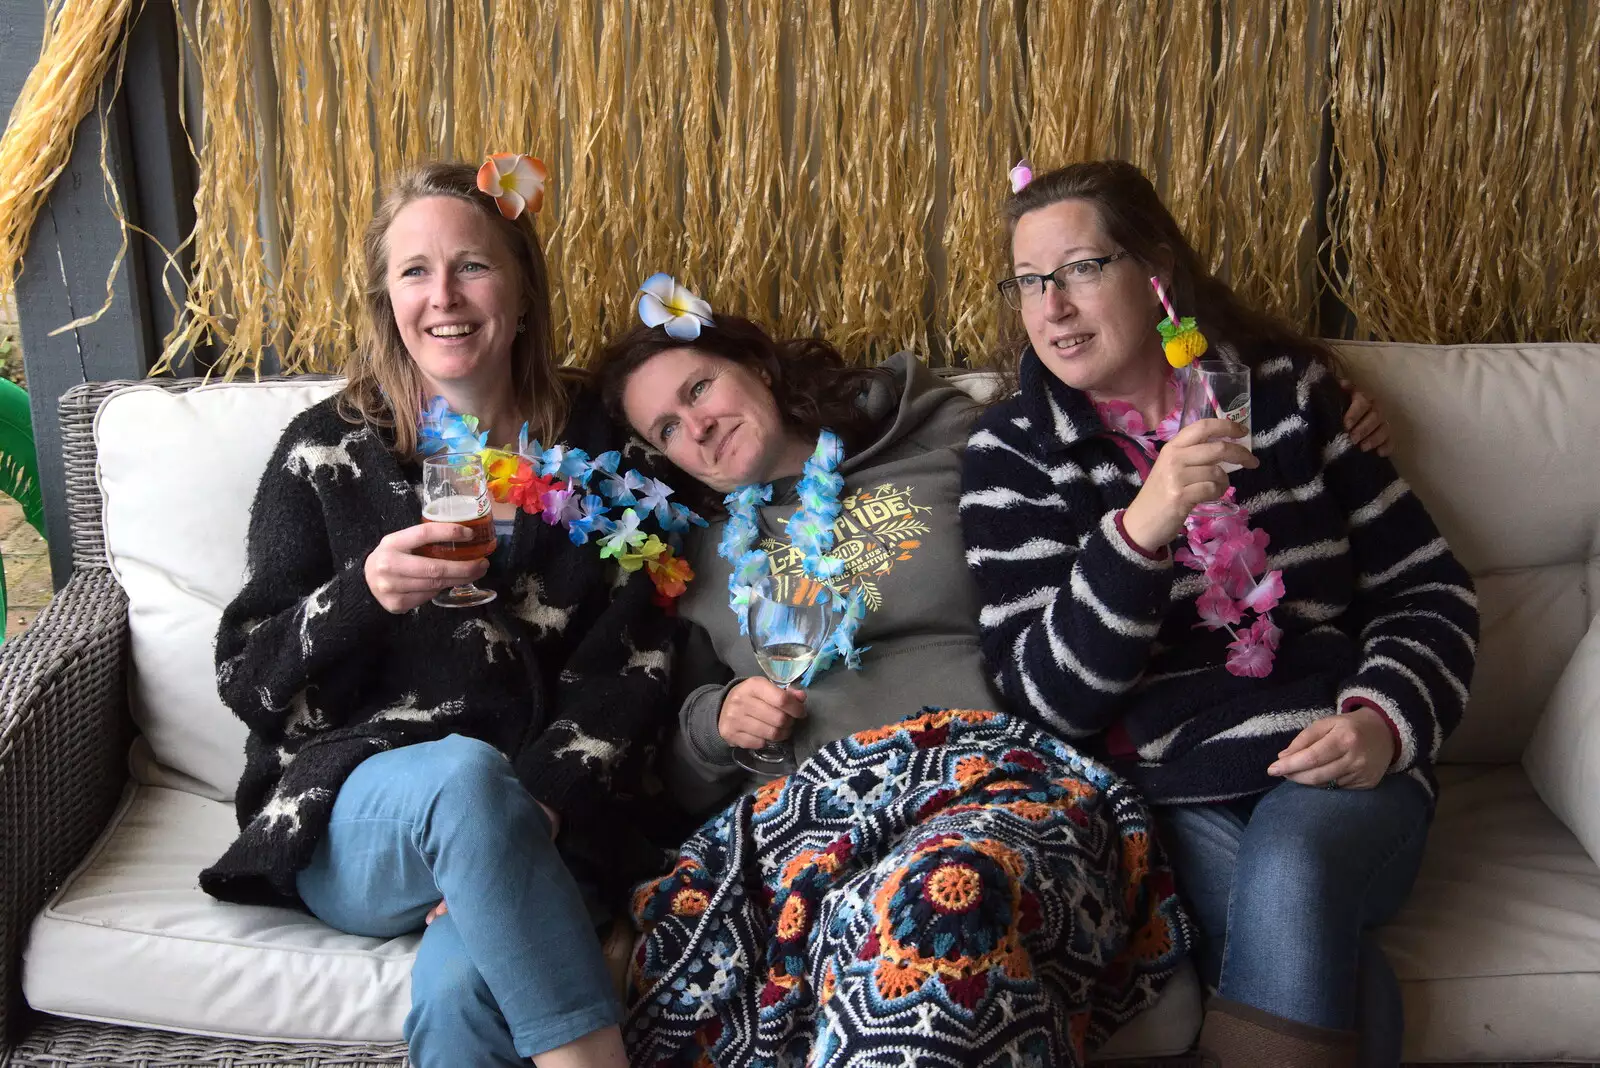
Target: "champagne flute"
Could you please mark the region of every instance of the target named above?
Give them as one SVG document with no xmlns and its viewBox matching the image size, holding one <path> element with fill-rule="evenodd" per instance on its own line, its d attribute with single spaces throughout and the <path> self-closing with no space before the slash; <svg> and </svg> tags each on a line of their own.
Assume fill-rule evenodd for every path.
<svg viewBox="0 0 1600 1068">
<path fill-rule="evenodd" d="M 422 490 L 424 523 L 448 523 L 467 527 L 471 533 L 465 541 L 443 541 L 426 544 L 417 549 L 418 554 L 430 558 L 455 561 L 475 560 L 490 555 L 497 545 L 486 473 L 480 458 L 471 453 L 450 453 L 424 458 Z M 493 601 L 498 594 L 469 582 L 438 593 L 432 600 L 433 605 L 450 608 L 474 607 Z"/>
<path fill-rule="evenodd" d="M 768 679 L 785 689 L 801 684 L 832 634 L 838 615 L 831 593 L 826 602 L 814 603 L 798 593 L 801 588 L 812 584 L 767 577 L 755 585 L 751 592 L 747 628 L 757 662 Z M 734 758 L 740 766 L 756 774 L 771 777 L 787 774 L 796 768 L 792 742 L 772 742 L 756 750 L 734 749 Z"/>
</svg>

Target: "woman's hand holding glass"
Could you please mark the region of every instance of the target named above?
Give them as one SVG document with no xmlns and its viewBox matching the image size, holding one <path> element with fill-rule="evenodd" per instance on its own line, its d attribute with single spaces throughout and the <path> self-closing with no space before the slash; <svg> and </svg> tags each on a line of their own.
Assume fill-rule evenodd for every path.
<svg viewBox="0 0 1600 1068">
<path fill-rule="evenodd" d="M 1245 437 L 1247 431 L 1230 419 L 1202 419 L 1185 427 L 1162 447 L 1137 496 L 1123 514 L 1123 527 L 1130 540 L 1153 554 L 1171 542 L 1183 531 L 1185 521 L 1196 505 L 1222 497 L 1230 483 L 1222 465 L 1228 463 L 1255 469 L 1260 461 L 1234 439 Z"/>
<path fill-rule="evenodd" d="M 768 577 L 756 583 L 749 593 L 748 632 L 755 657 L 771 686 L 767 690 L 741 683 L 745 690 L 738 715 L 747 726 L 763 722 L 787 738 L 793 727 L 792 705 L 788 701 L 809 679 L 810 669 L 829 641 L 838 619 L 838 595 L 822 598 L 807 590 L 808 584 Z M 783 740 L 769 739 L 757 747 L 736 747 L 733 754 L 736 763 L 757 775 L 774 776 L 791 773 L 796 766 L 792 745 Z M 771 723 L 772 710 L 784 715 L 784 721 Z"/>
<path fill-rule="evenodd" d="M 468 560 L 431 559 L 417 551 L 435 543 L 464 542 L 472 535 L 467 527 L 446 523 L 422 523 L 387 534 L 367 557 L 364 567 L 365 579 L 375 599 L 390 613 L 401 614 L 430 601 L 440 592 L 481 579 L 489 567 L 487 558 Z"/>
<path fill-rule="evenodd" d="M 719 735 L 732 747 L 758 751 L 769 744 L 787 741 L 792 734 L 795 721 L 805 716 L 805 691 L 795 688 L 783 688 L 763 677 L 752 677 L 743 680 L 731 688 L 724 700 L 718 718 Z"/>
</svg>

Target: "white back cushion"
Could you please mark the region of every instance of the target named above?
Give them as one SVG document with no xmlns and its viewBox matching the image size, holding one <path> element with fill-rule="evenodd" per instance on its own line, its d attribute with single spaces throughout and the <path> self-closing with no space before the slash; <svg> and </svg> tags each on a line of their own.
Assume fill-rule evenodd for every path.
<svg viewBox="0 0 1600 1068">
<path fill-rule="evenodd" d="M 1437 346 L 1340 342 L 1336 347 L 1356 382 L 1379 397 L 1391 419 L 1396 445 L 1395 463 L 1424 497 L 1457 555 L 1474 574 L 1584 562 L 1600 552 L 1600 345 L 1560 344 Z M 1575 646 L 1582 630 L 1570 638 Z"/>
<path fill-rule="evenodd" d="M 128 595 L 132 661 L 132 711 L 155 761 L 135 761 L 135 774 L 151 784 L 181 787 L 218 800 L 231 800 L 243 766 L 244 726 L 216 696 L 213 645 L 221 612 L 237 593 L 243 576 L 249 511 L 258 481 L 285 426 L 299 412 L 339 390 L 342 381 L 317 382 L 214 384 L 177 395 L 149 385 L 132 386 L 109 397 L 97 415 L 94 430 L 98 453 L 97 476 L 105 501 L 103 524 L 110 567 Z"/>
<path fill-rule="evenodd" d="M 1589 581 L 1600 561 L 1600 345 L 1558 344 L 1456 346 L 1344 343 L 1337 346 L 1354 380 L 1378 397 L 1393 423 L 1396 465 L 1417 490 L 1456 553 L 1477 580 L 1482 625 L 1477 669 L 1465 720 L 1445 745 L 1443 759 L 1460 762 L 1513 762 L 1519 759 L 1557 680 L 1600 606 L 1600 594 Z"/>
<path fill-rule="evenodd" d="M 1579 648 L 1559 680 L 1521 761 L 1541 798 L 1582 843 L 1590 856 L 1600 863 L 1600 616 L 1596 616 Z"/>
</svg>

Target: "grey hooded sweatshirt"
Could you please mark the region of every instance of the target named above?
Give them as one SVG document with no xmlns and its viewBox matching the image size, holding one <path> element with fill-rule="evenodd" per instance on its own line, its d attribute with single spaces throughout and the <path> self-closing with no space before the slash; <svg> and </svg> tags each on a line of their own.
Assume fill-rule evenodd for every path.
<svg viewBox="0 0 1600 1068">
<path fill-rule="evenodd" d="M 840 469 L 845 480 L 833 554 L 847 560 L 847 574 L 865 586 L 869 611 L 857 635 L 857 646 L 869 646 L 855 672 L 838 663 L 813 680 L 793 737 L 797 759 L 804 760 L 824 744 L 858 731 L 892 723 L 925 706 L 995 709 L 1000 706 L 983 661 L 978 626 L 979 596 L 965 564 L 958 511 L 961 450 L 978 409 L 962 390 L 939 379 L 912 353 L 899 353 L 882 365 L 891 375 L 874 383 L 861 401 L 882 427 L 874 442 L 846 458 Z M 741 635 L 728 601 L 729 564 L 716 554 L 723 524 L 696 532 L 686 551 L 696 576 L 679 604 L 680 615 L 699 627 L 703 659 L 713 654 L 728 682 L 703 684 L 690 692 L 680 708 L 680 727 L 667 768 L 672 793 L 690 810 L 706 809 L 737 787 L 750 788 L 760 783 L 738 766 L 718 730 L 718 716 L 727 690 L 744 678 L 761 675 L 748 638 Z M 799 573 L 800 561 L 789 549 L 783 523 L 796 509 L 795 478 L 775 482 L 772 503 L 761 510 L 762 536 L 757 546 L 769 552 L 774 574 Z"/>
</svg>

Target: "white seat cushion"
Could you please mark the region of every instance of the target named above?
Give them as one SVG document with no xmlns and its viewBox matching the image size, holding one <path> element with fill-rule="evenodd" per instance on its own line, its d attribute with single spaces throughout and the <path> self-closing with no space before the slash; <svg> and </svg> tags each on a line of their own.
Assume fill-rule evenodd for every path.
<svg viewBox="0 0 1600 1068">
<path fill-rule="evenodd" d="M 345 935 L 294 909 L 219 904 L 199 889 L 196 874 L 219 855 L 236 834 L 233 806 L 169 788 L 134 786 L 104 836 L 34 922 L 24 956 L 23 989 L 29 1004 L 44 1012 L 105 1022 L 221 1036 L 275 1040 L 399 1041 L 410 998 L 410 973 L 418 936 L 387 940 Z"/>
<path fill-rule="evenodd" d="M 103 530 L 111 569 L 127 594 L 132 667 L 131 711 L 155 758 L 137 768 L 146 783 L 187 789 L 218 800 L 231 799 L 244 765 L 245 727 L 219 700 L 215 689 L 214 640 L 221 612 L 242 586 L 249 512 L 261 474 L 286 425 L 301 411 L 337 391 L 343 380 L 315 380 L 306 382 L 211 384 L 178 395 L 145 383 L 119 391 L 106 400 L 96 417 L 97 479 L 104 497 Z"/>
<path fill-rule="evenodd" d="M 1382 937 L 1402 986 L 1406 1015 L 1405 1059 L 1436 1061 L 1600 1061 L 1600 1028 L 1595 1021 L 1600 999 L 1600 871 L 1576 839 L 1540 801 L 1519 765 L 1488 768 L 1442 767 L 1443 788 L 1421 875 L 1409 901 Z"/>
<path fill-rule="evenodd" d="M 132 787 L 102 839 L 35 920 L 24 955 L 23 991 L 29 1003 L 39 1011 L 96 1021 L 201 1034 L 263 1040 L 400 1041 L 410 996 L 410 971 L 419 937 L 385 940 L 342 934 L 297 910 L 220 904 L 199 890 L 195 874 L 218 855 L 235 834 L 232 806 L 181 791 L 141 785 Z M 1186 962 L 1156 1005 L 1118 1033 L 1101 1054 L 1107 1058 L 1177 1053 L 1188 1047 L 1200 1025 L 1199 988 Z"/>
</svg>

